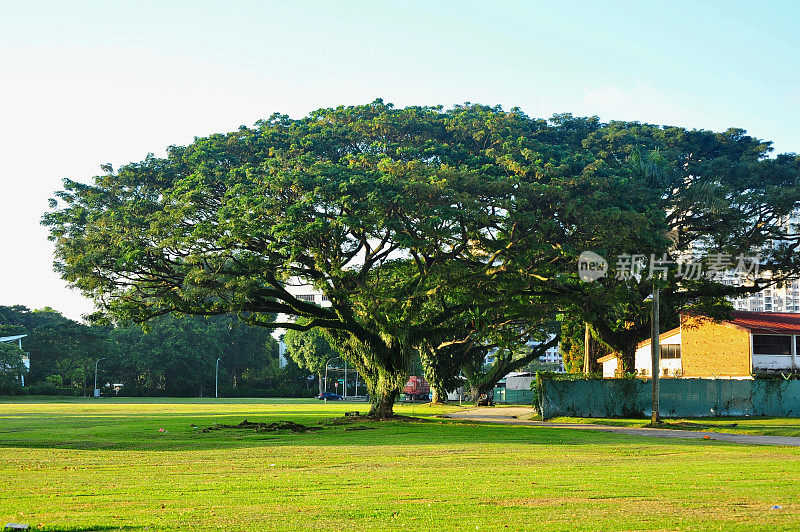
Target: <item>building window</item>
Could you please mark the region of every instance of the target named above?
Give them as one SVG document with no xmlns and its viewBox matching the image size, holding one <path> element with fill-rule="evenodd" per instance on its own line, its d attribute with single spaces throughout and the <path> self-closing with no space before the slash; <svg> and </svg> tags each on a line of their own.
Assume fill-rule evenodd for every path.
<svg viewBox="0 0 800 532">
<path fill-rule="evenodd" d="M 681 359 L 681 348 L 679 344 L 665 344 L 660 346 L 660 357 L 662 360 L 669 359 Z"/>
<path fill-rule="evenodd" d="M 329 297 L 327 295 L 323 295 L 322 294 L 321 299 L 323 302 L 328 301 L 330 301 Z"/>
<path fill-rule="evenodd" d="M 753 353 L 756 354 L 781 355 L 791 355 L 791 336 L 765 335 L 754 334 L 753 337 Z"/>
<path fill-rule="evenodd" d="M 296 297 L 300 300 L 309 302 L 313 302 L 315 301 L 315 297 L 312 293 L 308 295 L 299 295 Z"/>
</svg>

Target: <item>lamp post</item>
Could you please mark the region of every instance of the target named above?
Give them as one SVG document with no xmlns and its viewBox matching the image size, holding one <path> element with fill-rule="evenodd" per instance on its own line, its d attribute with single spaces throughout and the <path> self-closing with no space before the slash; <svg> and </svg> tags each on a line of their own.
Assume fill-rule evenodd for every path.
<svg viewBox="0 0 800 532">
<path fill-rule="evenodd" d="M 327 382 L 328 370 L 328 366 L 331 361 L 341 357 L 332 357 L 326 361 L 325 368 L 325 377 L 324 390 L 326 394 L 327 392 Z"/>
<path fill-rule="evenodd" d="M 104 357 L 97 360 L 95 366 L 94 387 L 94 397 L 100 397 L 100 391 L 97 387 L 97 383 L 98 369 L 99 362 L 106 359 L 105 357 Z"/>
<path fill-rule="evenodd" d="M 218 398 L 218 373 L 220 358 L 216 358 L 215 378 L 215 398 Z"/>
</svg>

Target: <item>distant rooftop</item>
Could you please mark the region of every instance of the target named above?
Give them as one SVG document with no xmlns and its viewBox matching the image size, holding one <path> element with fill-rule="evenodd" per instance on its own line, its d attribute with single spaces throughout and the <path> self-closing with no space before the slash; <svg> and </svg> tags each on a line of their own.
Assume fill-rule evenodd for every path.
<svg viewBox="0 0 800 532">
<path fill-rule="evenodd" d="M 27 337 L 27 334 L 21 334 L 23 335 L 8 336 L 4 337 L 0 337 L 0 342 L 10 342 L 18 340 L 22 338 Z"/>
</svg>

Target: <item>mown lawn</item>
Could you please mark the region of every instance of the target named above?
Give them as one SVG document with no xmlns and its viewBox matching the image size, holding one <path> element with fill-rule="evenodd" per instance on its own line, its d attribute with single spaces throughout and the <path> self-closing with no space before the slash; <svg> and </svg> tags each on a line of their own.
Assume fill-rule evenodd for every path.
<svg viewBox="0 0 800 532">
<path fill-rule="evenodd" d="M 800 418 L 737 417 L 724 417 L 720 418 L 671 418 L 663 420 L 668 428 L 687 430 L 698 430 L 739 434 L 786 436 L 800 436 Z M 613 426 L 636 427 L 643 427 L 649 424 L 649 419 L 592 418 L 558 417 L 547 420 L 551 422 L 603 424 Z"/>
<path fill-rule="evenodd" d="M 435 418 L 443 409 L 419 405 L 397 407 L 399 413 L 423 416 L 419 421 L 325 425 L 347 410 L 364 410 L 365 405 L 273 400 L 97 400 L 35 401 L 27 399 L 0 401 L 0 521 L 25 522 L 45 530 L 153 530 L 386 529 L 390 530 L 671 529 L 797 529 L 800 521 L 800 449 L 735 445 L 718 442 L 651 439 L 571 430 L 462 423 Z M 236 424 L 245 419 L 255 422 L 292 421 L 322 429 L 303 433 L 224 429 L 203 433 L 198 429 L 214 424 Z"/>
</svg>

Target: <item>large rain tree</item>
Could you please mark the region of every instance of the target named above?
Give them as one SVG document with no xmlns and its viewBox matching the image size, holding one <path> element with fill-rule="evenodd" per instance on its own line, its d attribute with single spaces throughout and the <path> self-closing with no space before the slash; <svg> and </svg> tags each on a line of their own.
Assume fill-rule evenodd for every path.
<svg viewBox="0 0 800 532">
<path fill-rule="evenodd" d="M 556 311 L 575 276 L 575 259 L 580 251 L 601 241 L 612 252 L 630 242 L 649 238 L 659 226 L 659 212 L 650 208 L 650 189 L 625 179 L 588 149 L 574 149 L 574 139 L 584 136 L 584 123 L 565 116 L 549 121 L 532 119 L 519 111 L 466 104 L 452 109 L 413 107 L 397 109 L 378 101 L 364 106 L 319 110 L 297 121 L 280 115 L 228 134 L 196 139 L 190 146 L 171 146 L 165 159 L 152 156 L 114 170 L 108 164 L 90 185 L 67 179 L 44 220 L 56 245 L 56 268 L 67 281 L 95 299 L 103 315 L 140 322 L 167 313 L 210 315 L 234 313 L 251 324 L 304 331 L 318 326 L 330 341 L 360 372 L 370 391 L 373 417 L 388 417 L 415 356 L 426 349 L 435 353 L 477 325 L 527 321 L 528 309 Z M 315 286 L 331 303 L 325 308 L 291 293 L 285 286 L 301 282 Z M 274 315 L 304 318 L 274 321 Z"/>
<path fill-rule="evenodd" d="M 648 187 L 652 192 L 649 201 L 659 214 L 660 231 L 649 240 L 631 241 L 624 251 L 625 259 L 600 241 L 592 248 L 605 256 L 617 271 L 593 283 L 576 283 L 569 289 L 572 293 L 570 312 L 586 321 L 596 336 L 620 355 L 620 369 L 626 372 L 634 371 L 634 356 L 637 343 L 650 336 L 651 308 L 647 297 L 654 291 L 649 266 L 651 257 L 666 260 L 667 271 L 661 273 L 661 323 L 668 328 L 677 326 L 681 310 L 690 307 L 712 317 L 724 317 L 731 308 L 729 299 L 749 294 L 800 276 L 800 232 L 798 228 L 797 210 L 800 205 L 800 158 L 793 153 L 770 157 L 771 144 L 749 136 L 741 129 L 714 132 L 615 121 L 602 127 L 586 127 L 575 140 L 574 148 L 587 150 L 612 171 L 630 182 L 632 188 Z M 752 268 L 755 257 L 759 257 L 762 276 L 729 276 L 725 274 L 741 266 Z M 637 254 L 646 257 L 641 275 L 632 275 L 631 256 Z M 621 271 L 619 262 L 626 262 Z"/>
</svg>

